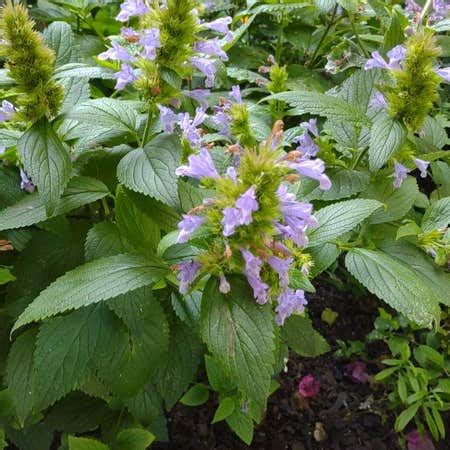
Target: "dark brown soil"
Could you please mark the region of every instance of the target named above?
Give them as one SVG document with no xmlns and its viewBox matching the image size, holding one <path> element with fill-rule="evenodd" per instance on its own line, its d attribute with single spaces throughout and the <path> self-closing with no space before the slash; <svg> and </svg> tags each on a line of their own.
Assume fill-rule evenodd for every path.
<svg viewBox="0 0 450 450">
<path fill-rule="evenodd" d="M 320 358 L 302 358 L 292 355 L 287 365 L 287 371 L 279 375 L 280 389 L 270 398 L 266 415 L 261 425 L 256 428 L 253 443 L 249 448 L 233 434 L 225 423 L 210 424 L 218 403 L 211 401 L 201 407 L 191 408 L 180 404 L 173 409 L 168 418 L 170 443 L 158 443 L 151 448 L 157 450 L 280 450 L 284 449 L 297 450 L 401 450 L 397 434 L 393 430 L 394 417 L 381 400 L 385 394 L 381 385 L 375 383 L 357 384 L 346 378 L 344 367 L 349 361 L 334 356 L 334 351 L 337 347 L 336 340 L 363 340 L 372 329 L 380 302 L 374 297 L 353 298 L 352 294 L 340 292 L 332 287 L 321 285 L 315 295 L 310 295 L 309 310 L 315 326 L 328 340 L 334 350 Z M 299 378 L 306 374 L 311 374 L 320 380 L 321 385 L 319 394 L 308 402 L 300 399 L 297 393 Z M 368 372 L 375 373 L 380 358 L 385 350 L 384 345 L 366 345 Z M 331 327 L 320 319 L 321 313 L 327 307 L 340 314 Z M 439 449 L 450 449 L 450 445 L 444 444 Z"/>
</svg>

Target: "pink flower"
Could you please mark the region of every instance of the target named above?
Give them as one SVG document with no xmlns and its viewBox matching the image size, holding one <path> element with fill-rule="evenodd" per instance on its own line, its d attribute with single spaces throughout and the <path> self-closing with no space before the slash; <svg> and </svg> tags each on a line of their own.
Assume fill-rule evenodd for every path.
<svg viewBox="0 0 450 450">
<path fill-rule="evenodd" d="M 367 372 L 367 367 L 365 363 L 360 361 L 356 361 L 345 366 L 345 373 L 353 382 L 362 384 L 367 383 L 369 379 L 369 375 Z"/>
<path fill-rule="evenodd" d="M 435 450 L 434 444 L 427 433 L 421 434 L 417 429 L 407 434 L 408 450 Z"/>
<path fill-rule="evenodd" d="M 305 398 L 314 397 L 318 394 L 320 387 L 320 381 L 315 379 L 312 375 L 306 375 L 301 379 L 299 383 L 298 390 L 301 396 Z"/>
</svg>

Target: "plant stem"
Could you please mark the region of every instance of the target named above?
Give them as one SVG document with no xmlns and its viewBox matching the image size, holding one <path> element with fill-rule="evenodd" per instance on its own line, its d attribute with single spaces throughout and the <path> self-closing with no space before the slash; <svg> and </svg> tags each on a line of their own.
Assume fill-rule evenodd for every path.
<svg viewBox="0 0 450 450">
<path fill-rule="evenodd" d="M 284 32 L 284 14 L 282 11 L 281 16 L 281 18 L 279 22 L 276 48 L 275 51 L 275 59 L 278 64 L 281 65 L 281 62 Z M 279 0 L 278 3 L 280 4 L 283 3 Z"/>
<path fill-rule="evenodd" d="M 427 0 L 420 14 L 417 24 L 418 27 L 422 26 L 423 22 L 423 20 L 428 12 L 428 11 L 432 5 L 432 0 Z"/>
<path fill-rule="evenodd" d="M 355 160 L 351 166 L 351 169 L 355 169 L 360 161 L 361 161 L 362 157 L 367 153 L 368 149 L 368 147 L 366 147 L 366 148 L 359 152 L 359 153 L 355 159 Z"/>
<path fill-rule="evenodd" d="M 147 118 L 144 130 L 142 141 L 142 147 L 145 146 L 146 142 L 147 142 L 150 129 L 150 127 L 153 117 L 153 105 L 150 104 L 149 107 Z"/>
<path fill-rule="evenodd" d="M 334 23 L 334 21 L 337 11 L 338 7 L 338 3 L 336 3 L 335 7 L 334 7 L 330 21 L 327 26 L 318 44 L 317 45 L 312 57 L 310 65 L 312 65 L 313 64 L 322 45 L 331 28 Z"/>
</svg>

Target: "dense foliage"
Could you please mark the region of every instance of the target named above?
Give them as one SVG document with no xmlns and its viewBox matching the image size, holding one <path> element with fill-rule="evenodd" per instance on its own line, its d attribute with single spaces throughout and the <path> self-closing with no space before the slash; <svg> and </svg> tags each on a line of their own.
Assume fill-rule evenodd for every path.
<svg viewBox="0 0 450 450">
<path fill-rule="evenodd" d="M 30 4 L 8 1 L 1 10 L 0 129 L 0 204 L 2 387 L 0 394 L 0 448 L 10 442 L 24 450 L 46 450 L 56 441 L 61 450 L 105 449 L 144 450 L 155 440 L 167 439 L 165 415 L 178 401 L 191 406 L 201 405 L 213 394 L 218 401 L 214 422 L 223 421 L 249 445 L 290 350 L 309 358 L 329 351 L 329 343 L 313 328 L 306 305 L 318 274 L 365 288 L 399 313 L 400 320 L 383 311 L 372 337 L 386 341 L 393 355 L 376 378 L 391 388 L 390 406 L 401 411 L 395 428 L 400 432 L 415 420 L 418 440 L 426 429 L 437 439 L 446 437 L 441 413 L 450 407 L 449 360 L 446 327 L 450 295 L 450 171 L 447 134 L 449 109 L 450 7 L 444 0 L 402 4 L 392 0 L 227 1 L 167 0 L 39 0 Z"/>
</svg>

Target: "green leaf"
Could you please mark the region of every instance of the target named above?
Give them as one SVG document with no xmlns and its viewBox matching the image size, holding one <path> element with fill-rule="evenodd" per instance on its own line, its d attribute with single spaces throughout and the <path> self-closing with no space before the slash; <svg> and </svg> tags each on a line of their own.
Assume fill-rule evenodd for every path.
<svg viewBox="0 0 450 450">
<path fill-rule="evenodd" d="M 74 37 L 70 25 L 66 22 L 61 22 L 57 21 L 50 24 L 43 32 L 43 37 L 45 45 L 53 50 L 55 54 L 55 66 L 58 67 L 71 61 L 74 48 Z"/>
<path fill-rule="evenodd" d="M 133 416 L 142 423 L 146 425 L 150 423 L 156 418 L 162 414 L 162 398 L 156 389 L 155 385 L 152 383 L 148 383 L 134 396 L 125 400 L 128 409 Z"/>
<path fill-rule="evenodd" d="M 314 115 L 326 117 L 335 121 L 352 123 L 357 126 L 369 125 L 370 121 L 363 111 L 356 106 L 351 105 L 342 99 L 328 95 L 309 91 L 292 91 L 271 95 L 265 98 L 264 101 L 273 100 L 279 100 L 287 102 L 290 106 L 294 108 L 290 113 L 292 115 L 300 115 L 308 113 Z"/>
<path fill-rule="evenodd" d="M 430 144 L 438 149 L 443 148 L 448 141 L 448 137 L 444 127 L 440 123 L 437 119 L 429 116 L 427 116 L 423 128 L 423 136 L 422 140 L 427 144 Z"/>
<path fill-rule="evenodd" d="M 308 357 L 315 357 L 330 351 L 330 347 L 326 340 L 313 328 L 311 321 L 308 317 L 304 316 L 294 315 L 289 318 L 285 323 L 282 329 L 282 335 L 289 347 L 295 351 L 298 355 Z"/>
<path fill-rule="evenodd" d="M 111 256 L 123 253 L 127 250 L 129 246 L 125 239 L 122 236 L 117 226 L 113 222 L 104 221 L 94 225 L 88 232 L 85 244 L 85 257 L 86 261 L 91 261 L 100 257 Z"/>
<path fill-rule="evenodd" d="M 226 397 L 221 400 L 211 423 L 213 424 L 226 419 L 228 417 L 234 412 L 236 405 L 235 400 L 230 397 Z"/>
<path fill-rule="evenodd" d="M 398 122 L 387 115 L 382 114 L 376 117 L 372 126 L 370 134 L 369 157 L 369 167 L 371 171 L 378 171 L 388 160 L 405 142 L 407 133 L 405 128 Z"/>
<path fill-rule="evenodd" d="M 269 305 L 261 306 L 256 304 L 248 285 L 242 278 L 230 278 L 231 290 L 226 296 L 220 293 L 217 278 L 211 278 L 205 287 L 201 308 L 201 332 L 210 352 L 221 362 L 227 373 L 245 396 L 262 406 L 265 405 L 269 391 L 271 377 L 273 373 L 275 345 L 273 327 L 274 321 Z"/>
<path fill-rule="evenodd" d="M 0 285 L 3 285 L 15 280 L 16 278 L 10 271 L 9 269 L 4 268 L 0 267 Z"/>
<path fill-rule="evenodd" d="M 203 404 L 208 401 L 209 395 L 209 390 L 207 386 L 201 383 L 198 383 L 189 389 L 183 396 L 180 400 L 181 403 L 188 406 L 198 406 Z"/>
<path fill-rule="evenodd" d="M 42 292 L 23 312 L 13 327 L 13 331 L 26 324 L 44 319 L 71 309 L 75 309 L 109 299 L 136 289 L 140 287 L 151 285 L 157 282 L 167 274 L 168 268 L 156 258 L 151 259 L 136 255 L 130 255 L 122 254 L 98 259 L 76 268 L 58 279 Z"/>
<path fill-rule="evenodd" d="M 202 348 L 199 338 L 186 326 L 180 322 L 176 322 L 172 328 L 170 337 L 169 350 L 168 352 L 170 356 L 164 367 L 159 370 L 155 376 L 157 388 L 164 399 L 167 408 L 169 411 L 192 382 L 201 360 Z"/>
<path fill-rule="evenodd" d="M 127 154 L 120 162 L 117 169 L 117 174 L 119 181 L 133 191 L 139 192 L 154 198 L 170 206 L 177 207 L 179 204 L 178 196 L 177 179 L 175 172 L 176 168 L 180 165 L 181 149 L 179 138 L 173 135 L 161 134 L 148 143 L 143 149 L 136 149 Z"/>
<path fill-rule="evenodd" d="M 410 211 L 414 204 L 417 195 L 419 191 L 416 180 L 412 177 L 408 177 L 402 184 L 400 188 L 393 187 L 392 179 L 387 178 L 381 179 L 377 179 L 366 191 L 361 194 L 362 197 L 377 200 L 385 205 L 385 207 L 375 212 L 370 219 L 371 223 L 376 224 L 395 221 L 401 219 Z"/>
<path fill-rule="evenodd" d="M 155 439 L 155 436 L 147 430 L 138 428 L 129 428 L 119 432 L 116 438 L 116 446 L 117 450 L 146 450 Z"/>
<path fill-rule="evenodd" d="M 34 396 L 34 352 L 37 329 L 29 329 L 23 333 L 14 341 L 9 352 L 6 370 L 6 379 L 9 391 L 12 396 L 18 418 L 22 426 L 34 408 L 35 401 Z"/>
<path fill-rule="evenodd" d="M 72 166 L 68 153 L 63 143 L 53 129 L 52 125 L 45 119 L 41 119 L 22 135 L 17 144 L 25 170 L 33 182 L 38 188 L 39 194 L 43 201 L 48 215 L 53 215 L 58 204 L 61 195 L 70 177 Z"/>
<path fill-rule="evenodd" d="M 42 324 L 36 341 L 35 360 L 35 404 L 40 409 L 44 409 L 77 387 L 86 378 L 89 373 L 88 365 L 96 354 L 99 344 L 108 345 L 114 333 L 113 323 L 103 305 L 95 305 L 91 307 L 83 308 L 70 314 L 48 320 Z"/>
<path fill-rule="evenodd" d="M 108 446 L 94 439 L 74 436 L 68 436 L 68 450 L 109 450 Z"/>
<path fill-rule="evenodd" d="M 420 402 L 417 402 L 411 405 L 398 416 L 395 422 L 395 427 L 396 431 L 402 431 L 415 416 L 421 404 Z"/>
<path fill-rule="evenodd" d="M 426 210 L 422 220 L 422 229 L 424 232 L 428 232 L 439 229 L 443 229 L 447 227 L 450 222 L 450 196 L 436 201 Z"/>
<path fill-rule="evenodd" d="M 107 187 L 101 181 L 86 177 L 76 177 L 71 179 L 52 217 L 65 214 L 84 205 L 98 200 L 109 194 Z M 44 204 L 42 200 L 37 193 L 26 196 L 17 203 L 11 206 L 6 208 L 0 212 L 0 230 L 19 228 L 29 226 L 44 221 L 48 218 L 46 212 Z"/>
<path fill-rule="evenodd" d="M 240 439 L 248 445 L 250 445 L 253 439 L 254 428 L 252 420 L 248 413 L 242 412 L 239 408 L 235 408 L 234 412 L 230 416 L 226 418 L 226 422 L 230 427 L 237 435 Z"/>
<path fill-rule="evenodd" d="M 433 292 L 428 286 L 421 283 L 412 269 L 381 251 L 356 248 L 349 251 L 345 260 L 346 267 L 354 277 L 364 285 L 369 291 L 385 301 L 391 306 L 417 324 L 430 327 L 434 321 L 438 322 L 440 313 L 439 306 Z"/>
<path fill-rule="evenodd" d="M 119 186 L 116 193 L 115 214 L 117 226 L 121 234 L 132 244 L 135 249 L 148 256 L 155 254 L 160 238 L 160 230 L 158 226 L 152 218 L 154 212 L 150 210 L 144 212 L 128 193 L 125 188 Z"/>
<path fill-rule="evenodd" d="M 230 392 L 236 390 L 236 385 L 232 383 L 225 371 L 223 366 L 219 360 L 215 358 L 210 355 L 204 355 L 205 362 L 205 366 L 209 383 L 212 388 L 217 392 Z"/>
<path fill-rule="evenodd" d="M 308 248 L 308 252 L 312 258 L 314 264 L 310 271 L 311 278 L 313 278 L 327 269 L 335 262 L 341 253 L 341 251 L 335 244 L 327 243 L 316 247 L 312 247 Z"/>
<path fill-rule="evenodd" d="M 155 373 L 158 368 L 165 364 L 168 356 L 169 336 L 169 329 L 165 314 L 160 304 L 153 296 L 150 288 L 145 287 L 120 296 L 109 301 L 108 306 L 121 320 L 125 326 L 116 321 L 115 327 L 116 331 L 110 341 L 99 352 L 101 356 L 96 361 L 100 378 L 105 381 L 110 389 L 122 397 L 129 397 L 134 395 L 145 386 L 151 375 Z"/>
<path fill-rule="evenodd" d="M 318 246 L 326 243 L 332 241 L 343 234 L 353 229 L 367 218 L 383 205 L 379 201 L 373 200 L 355 199 L 336 203 L 321 209 L 314 214 L 319 223 L 318 227 L 314 229 L 310 234 L 310 247 Z"/>
<path fill-rule="evenodd" d="M 110 69 L 98 66 L 92 66 L 82 63 L 69 63 L 63 65 L 59 67 L 55 70 L 54 78 L 58 80 L 65 78 L 88 78 L 92 79 L 96 78 L 103 79 L 109 79 L 114 80 L 114 71 Z"/>
</svg>

